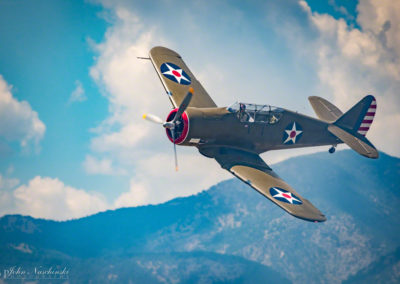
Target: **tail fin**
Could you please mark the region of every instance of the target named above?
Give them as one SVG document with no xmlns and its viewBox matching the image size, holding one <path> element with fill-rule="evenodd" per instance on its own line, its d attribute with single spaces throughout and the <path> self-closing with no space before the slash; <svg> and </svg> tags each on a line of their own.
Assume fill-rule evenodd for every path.
<svg viewBox="0 0 400 284">
<path fill-rule="evenodd" d="M 375 98 L 371 95 L 364 97 L 364 98 L 338 119 L 336 120 L 335 124 L 340 127 L 346 129 L 350 130 L 355 131 L 364 136 L 365 136 L 369 129 L 373 121 L 375 114 L 377 105 Z"/>
<path fill-rule="evenodd" d="M 369 158 L 378 158 L 379 154 L 375 147 L 372 144 L 365 136 L 369 129 L 375 115 L 377 103 L 375 99 L 372 95 L 368 95 L 355 105 L 348 111 L 341 116 L 327 128 L 329 131 L 340 139 L 358 153 Z"/>
</svg>

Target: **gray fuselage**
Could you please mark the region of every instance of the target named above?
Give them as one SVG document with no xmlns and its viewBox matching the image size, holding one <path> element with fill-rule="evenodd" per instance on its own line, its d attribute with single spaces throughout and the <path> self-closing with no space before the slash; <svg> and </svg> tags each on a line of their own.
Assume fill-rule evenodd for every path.
<svg viewBox="0 0 400 284">
<path fill-rule="evenodd" d="M 327 128 L 330 124 L 321 120 L 284 109 L 281 109 L 279 120 L 273 123 L 268 122 L 264 117 L 262 121 L 247 119 L 245 112 L 241 113 L 228 111 L 227 108 L 193 108 L 189 107 L 186 110 L 189 122 L 189 127 L 187 135 L 181 145 L 192 146 L 210 146 L 214 145 L 234 147 L 243 149 L 257 153 L 261 153 L 270 150 L 295 148 L 326 145 L 335 145 L 343 142 L 329 132 Z M 291 133 L 293 137 L 289 140 Z M 293 132 L 293 128 L 298 131 Z"/>
</svg>

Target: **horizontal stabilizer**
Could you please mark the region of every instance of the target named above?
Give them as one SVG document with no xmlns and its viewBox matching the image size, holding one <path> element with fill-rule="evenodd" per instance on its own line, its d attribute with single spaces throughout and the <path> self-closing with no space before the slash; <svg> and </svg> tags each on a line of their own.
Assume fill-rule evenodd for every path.
<svg viewBox="0 0 400 284">
<path fill-rule="evenodd" d="M 335 125 L 331 125 L 328 127 L 328 131 L 335 135 L 345 143 L 351 148 L 360 154 L 366 157 L 375 159 L 379 157 L 379 154 L 375 147 L 369 142 L 367 138 L 358 133 L 351 134 L 351 133 Z"/>
<path fill-rule="evenodd" d="M 351 148 L 360 154 L 366 157 L 375 159 L 379 157 L 379 153 L 369 140 L 365 136 L 373 120 L 376 110 L 376 100 L 372 95 L 368 95 L 361 100 L 345 113 L 341 115 L 341 111 L 329 102 L 319 97 L 309 97 L 310 102 L 318 116 L 322 119 L 331 123 L 328 127 L 328 131 L 332 133 Z"/>
<path fill-rule="evenodd" d="M 343 114 L 338 108 L 328 101 L 320 97 L 316 96 L 310 96 L 308 99 L 315 112 L 319 119 L 320 119 L 327 122 L 332 122 L 336 121 L 339 117 L 343 115 Z"/>
</svg>

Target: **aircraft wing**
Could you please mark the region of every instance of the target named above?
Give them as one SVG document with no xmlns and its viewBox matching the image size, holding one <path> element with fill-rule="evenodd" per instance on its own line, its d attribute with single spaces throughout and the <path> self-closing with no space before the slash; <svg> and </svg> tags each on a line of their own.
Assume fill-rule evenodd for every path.
<svg viewBox="0 0 400 284">
<path fill-rule="evenodd" d="M 178 107 L 187 93 L 190 86 L 194 89 L 194 95 L 188 107 L 197 107 L 201 108 L 216 107 L 216 105 L 209 95 L 184 62 L 179 54 L 167 48 L 158 46 L 151 49 L 149 55 L 152 63 L 169 97 L 174 108 Z"/>
<path fill-rule="evenodd" d="M 326 221 L 326 217 L 306 199 L 300 195 L 289 185 L 278 176 L 257 154 L 235 149 L 227 148 L 219 148 L 217 151 L 213 150 L 215 158 L 221 167 L 229 171 L 234 175 L 252 187 L 284 210 L 295 217 L 309 221 L 320 222 Z"/>
</svg>

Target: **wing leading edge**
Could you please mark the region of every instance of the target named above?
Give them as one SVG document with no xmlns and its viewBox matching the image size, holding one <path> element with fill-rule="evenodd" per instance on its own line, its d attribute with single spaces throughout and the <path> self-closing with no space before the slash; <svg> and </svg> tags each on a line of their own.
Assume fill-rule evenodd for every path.
<svg viewBox="0 0 400 284">
<path fill-rule="evenodd" d="M 216 105 L 209 95 L 184 62 L 179 54 L 174 51 L 167 48 L 158 46 L 151 49 L 149 53 L 150 59 L 169 97 L 173 107 L 178 107 L 182 102 L 190 86 L 194 89 L 194 95 L 189 105 L 191 107 L 197 107 L 201 108 L 216 107 Z"/>
<path fill-rule="evenodd" d="M 300 195 L 289 185 L 278 176 L 273 171 L 257 154 L 231 148 L 213 147 L 212 151 L 207 151 L 208 156 L 213 156 L 221 166 L 246 183 L 287 212 L 295 217 L 309 221 L 318 222 L 326 221 L 326 217 L 314 206 L 306 199 Z M 199 152 L 205 152 L 201 148 Z"/>
</svg>

